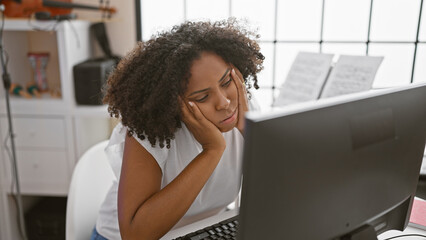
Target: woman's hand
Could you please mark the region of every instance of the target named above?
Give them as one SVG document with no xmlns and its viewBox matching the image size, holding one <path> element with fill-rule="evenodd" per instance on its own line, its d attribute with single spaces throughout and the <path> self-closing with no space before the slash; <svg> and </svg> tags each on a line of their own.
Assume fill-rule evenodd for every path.
<svg viewBox="0 0 426 240">
<path fill-rule="evenodd" d="M 225 140 L 222 134 L 218 128 L 203 115 L 198 107 L 195 103 L 190 101 L 188 102 L 184 101 L 180 98 L 182 114 L 183 115 L 182 119 L 185 124 L 194 136 L 198 142 L 203 146 L 203 150 L 217 150 L 224 151 L 226 144 Z"/>
<path fill-rule="evenodd" d="M 244 135 L 245 118 L 245 114 L 248 110 L 248 106 L 247 91 L 245 86 L 243 77 L 241 73 L 238 69 L 233 66 L 231 73 L 233 81 L 236 85 L 238 93 L 238 118 L 237 127 L 240 132 L 240 133 Z"/>
</svg>

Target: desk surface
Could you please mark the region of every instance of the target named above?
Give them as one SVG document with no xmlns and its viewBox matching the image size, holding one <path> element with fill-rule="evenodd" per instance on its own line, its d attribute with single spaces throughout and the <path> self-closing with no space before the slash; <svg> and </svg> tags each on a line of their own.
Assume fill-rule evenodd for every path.
<svg viewBox="0 0 426 240">
<path fill-rule="evenodd" d="M 201 229 L 208 226 L 215 224 L 221 221 L 229 218 L 235 216 L 239 212 L 236 210 L 232 210 L 204 219 L 199 221 L 177 229 L 175 229 L 166 234 L 161 240 L 168 240 L 176 238 Z M 419 234 L 426 235 L 426 230 L 421 229 L 408 226 L 403 232 L 395 230 L 391 230 L 383 233 L 378 236 L 378 240 L 383 240 L 392 237 L 400 235 L 411 234 Z M 402 237 L 397 240 L 414 240 L 425 239 L 424 237 Z"/>
</svg>

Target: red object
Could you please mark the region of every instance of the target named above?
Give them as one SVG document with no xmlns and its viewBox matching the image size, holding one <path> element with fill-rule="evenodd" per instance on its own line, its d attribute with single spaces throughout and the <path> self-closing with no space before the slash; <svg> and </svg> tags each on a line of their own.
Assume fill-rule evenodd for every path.
<svg viewBox="0 0 426 240">
<path fill-rule="evenodd" d="M 49 53 L 37 53 L 29 52 L 27 55 L 34 72 L 34 80 L 36 84 L 37 88 L 40 92 L 44 92 L 48 90 L 48 86 L 46 70 L 47 65 L 49 58 Z"/>
<path fill-rule="evenodd" d="M 413 202 L 413 205 L 411 213 L 410 218 L 409 224 L 414 227 L 420 228 L 426 230 L 426 200 L 421 199 L 419 198 L 415 198 Z"/>
<path fill-rule="evenodd" d="M 20 3 L 12 0 L 2 0 L 5 7 L 5 16 L 10 17 L 28 17 L 32 14 L 36 12 L 49 12 L 53 16 L 69 14 L 73 8 L 77 8 L 93 10 L 99 10 L 111 13 L 112 14 L 116 12 L 116 8 L 109 7 L 93 6 L 82 4 L 77 4 L 71 3 L 71 0 L 57 0 L 53 1 L 47 0 L 21 0 Z"/>
</svg>

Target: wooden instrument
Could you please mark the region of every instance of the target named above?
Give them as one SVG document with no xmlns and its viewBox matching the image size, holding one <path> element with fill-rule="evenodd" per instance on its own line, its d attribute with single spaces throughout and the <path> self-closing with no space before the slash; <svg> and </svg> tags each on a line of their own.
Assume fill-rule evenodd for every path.
<svg viewBox="0 0 426 240">
<path fill-rule="evenodd" d="M 98 10 L 112 14 L 116 13 L 116 9 L 111 7 L 94 6 L 82 4 L 71 3 L 71 0 L 54 0 L 56 1 L 48 0 L 3 0 L 2 2 L 6 8 L 4 13 L 6 17 L 30 17 L 33 13 L 38 12 L 49 12 L 53 16 L 69 14 L 71 12 L 72 8 L 76 8 L 92 10 Z"/>
</svg>

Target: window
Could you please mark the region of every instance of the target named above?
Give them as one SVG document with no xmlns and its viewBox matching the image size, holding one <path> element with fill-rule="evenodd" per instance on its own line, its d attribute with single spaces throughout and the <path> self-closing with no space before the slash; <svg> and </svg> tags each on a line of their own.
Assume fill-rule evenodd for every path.
<svg viewBox="0 0 426 240">
<path fill-rule="evenodd" d="M 205 19 L 216 20 L 227 18 L 231 16 L 241 19 L 245 18 L 253 28 L 259 28 L 261 52 L 265 55 L 264 69 L 259 75 L 259 81 L 260 89 L 252 92 L 262 107 L 270 107 L 277 96 L 279 87 L 284 81 L 287 73 L 298 51 L 306 51 L 342 54 L 385 56 L 372 87 L 377 88 L 396 86 L 417 82 L 426 82 L 426 69 L 418 66 L 426 66 L 426 21 L 424 16 L 425 8 L 422 0 L 218 0 L 214 1 L 204 0 L 136 0 L 136 5 L 140 10 L 140 14 L 137 20 L 139 24 L 138 35 L 140 40 L 148 40 L 155 31 L 169 28 L 186 20 L 201 20 Z"/>
</svg>

